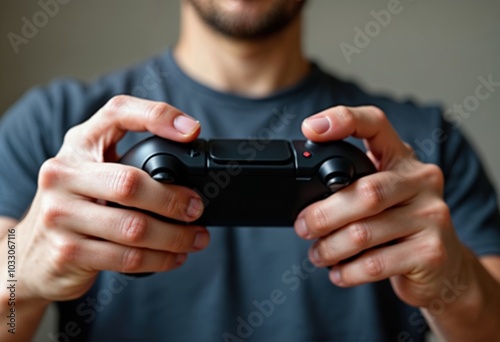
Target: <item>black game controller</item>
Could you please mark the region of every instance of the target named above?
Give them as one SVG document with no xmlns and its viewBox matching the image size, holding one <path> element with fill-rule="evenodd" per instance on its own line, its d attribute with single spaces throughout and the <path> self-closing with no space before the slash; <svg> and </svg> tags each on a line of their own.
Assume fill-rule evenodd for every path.
<svg viewBox="0 0 500 342">
<path fill-rule="evenodd" d="M 362 177 L 374 173 L 376 169 L 367 156 L 355 146 L 343 141 L 337 141 L 326 143 L 314 143 L 310 141 L 260 140 L 197 140 L 191 143 L 178 143 L 155 136 L 138 143 L 121 158 L 120 163 L 133 166 L 144 170 L 154 179 L 160 182 L 173 183 L 191 188 L 199 193 L 205 205 L 205 211 L 196 224 L 212 226 L 292 226 L 296 217 L 303 208 L 314 202 L 325 198 Z"/>
</svg>

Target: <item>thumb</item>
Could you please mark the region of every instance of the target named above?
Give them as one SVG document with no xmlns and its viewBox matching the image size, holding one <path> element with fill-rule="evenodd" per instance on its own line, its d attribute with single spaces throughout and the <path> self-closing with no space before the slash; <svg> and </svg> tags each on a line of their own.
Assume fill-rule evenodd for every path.
<svg viewBox="0 0 500 342">
<path fill-rule="evenodd" d="M 337 106 L 329 109 L 305 119 L 302 125 L 302 130 L 307 139 L 317 142 L 324 142 L 343 139 L 352 136 L 358 138 L 363 139 L 367 149 L 381 165 L 390 165 L 392 160 L 398 157 L 405 156 L 409 154 L 408 150 L 394 129 L 385 115 L 380 109 L 371 106 L 359 107 L 353 107 Z"/>
<path fill-rule="evenodd" d="M 69 130 L 65 137 L 61 153 L 65 153 L 65 148 L 69 148 L 74 153 L 75 149 L 79 152 L 89 152 L 94 156 L 89 159 L 99 159 L 124 136 L 127 131 L 148 131 L 167 139 L 180 142 L 189 142 L 195 140 L 200 132 L 200 123 L 196 120 L 169 104 L 142 99 L 123 95 L 114 97 L 92 117 L 87 121 Z"/>
</svg>

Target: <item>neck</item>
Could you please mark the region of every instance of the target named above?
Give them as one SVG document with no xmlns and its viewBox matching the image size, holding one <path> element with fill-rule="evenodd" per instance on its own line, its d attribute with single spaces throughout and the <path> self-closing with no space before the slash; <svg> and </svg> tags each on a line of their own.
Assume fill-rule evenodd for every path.
<svg viewBox="0 0 500 342">
<path fill-rule="evenodd" d="M 291 24 L 280 32 L 267 38 L 254 41 L 241 41 L 224 36 L 210 28 L 197 14 L 190 4 L 183 2 L 181 32 L 179 41 L 174 50 L 174 55 L 181 68 L 192 78 L 214 89 L 225 92 L 229 92 L 249 97 L 262 97 L 283 88 L 297 84 L 309 71 L 310 67 L 308 62 L 303 55 L 301 45 L 301 18 L 297 17 Z"/>
</svg>

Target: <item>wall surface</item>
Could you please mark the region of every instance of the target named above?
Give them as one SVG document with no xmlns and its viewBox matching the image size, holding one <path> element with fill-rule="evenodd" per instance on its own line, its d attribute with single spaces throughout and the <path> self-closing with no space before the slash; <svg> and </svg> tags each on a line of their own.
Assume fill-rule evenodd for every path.
<svg viewBox="0 0 500 342">
<path fill-rule="evenodd" d="M 388 8 L 390 0 L 351 1 L 347 0 L 311 0 L 306 13 L 306 48 L 310 56 L 338 75 L 361 82 L 368 90 L 401 98 L 412 98 L 422 102 L 440 102 L 448 112 L 457 104 L 473 108 L 466 114 L 452 114 L 472 140 L 483 157 L 489 173 L 500 189 L 500 160 L 498 150 L 500 139 L 496 130 L 500 125 L 500 87 L 495 87 L 488 99 L 478 101 L 474 92 L 482 76 L 500 82 L 500 2 L 492 0 L 443 0 L 439 1 L 403 0 L 391 18 L 378 18 L 383 24 L 376 24 L 377 13 Z M 8 38 L 9 33 L 21 34 L 24 16 L 31 21 L 36 17 L 40 21 L 42 8 L 38 1 L 0 1 L 0 114 L 27 89 L 38 84 L 45 84 L 55 77 L 68 76 L 89 80 L 104 72 L 121 68 L 158 52 L 177 41 L 179 0 L 99 0 L 71 1 L 64 5 L 35 32 L 29 32 L 32 37 L 15 52 Z M 359 41 L 359 30 L 369 33 L 368 41 Z M 351 49 L 351 55 L 341 49 Z"/>
</svg>

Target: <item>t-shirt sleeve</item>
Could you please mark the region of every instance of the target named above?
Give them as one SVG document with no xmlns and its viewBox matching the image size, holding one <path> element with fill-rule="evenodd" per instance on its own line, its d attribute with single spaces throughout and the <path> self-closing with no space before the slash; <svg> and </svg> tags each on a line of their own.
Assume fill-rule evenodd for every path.
<svg viewBox="0 0 500 342">
<path fill-rule="evenodd" d="M 119 94 L 129 94 L 129 88 L 135 83 L 144 79 L 144 67 L 136 69 L 126 69 L 97 79 L 90 84 L 71 78 L 58 79 L 43 87 L 34 88 L 28 92 L 4 114 L 0 121 L 0 216 L 5 216 L 17 219 L 21 218 L 29 207 L 36 193 L 39 169 L 46 160 L 56 155 L 62 144 L 66 133 L 70 128 L 87 120 L 112 97 Z"/>
<path fill-rule="evenodd" d="M 442 160 L 441 164 L 445 177 L 445 188 L 444 197 L 451 211 L 453 222 L 461 241 L 479 256 L 488 255 L 500 255 L 500 217 L 496 193 L 478 157 L 471 145 L 460 131 L 449 122 L 444 121 L 443 127 L 447 137 L 446 141 L 442 146 Z"/>
<path fill-rule="evenodd" d="M 46 120 L 50 113 L 50 104 L 41 88 L 37 88 L 30 91 L 5 113 L 0 124 L 0 216 L 5 216 L 20 219 L 31 203 L 36 191 L 38 171 L 41 165 L 49 155 L 46 129 L 47 125 Z"/>
<path fill-rule="evenodd" d="M 89 92 L 85 84 L 71 79 L 62 79 L 52 82 L 49 86 L 34 88 L 28 92 L 4 114 L 0 122 L 0 216 L 5 216 L 17 219 L 21 218 L 29 207 L 36 192 L 39 169 L 46 160 L 56 155 L 62 144 L 65 134 L 69 128 L 87 119 L 101 104 L 106 94 L 97 87 Z"/>
</svg>

